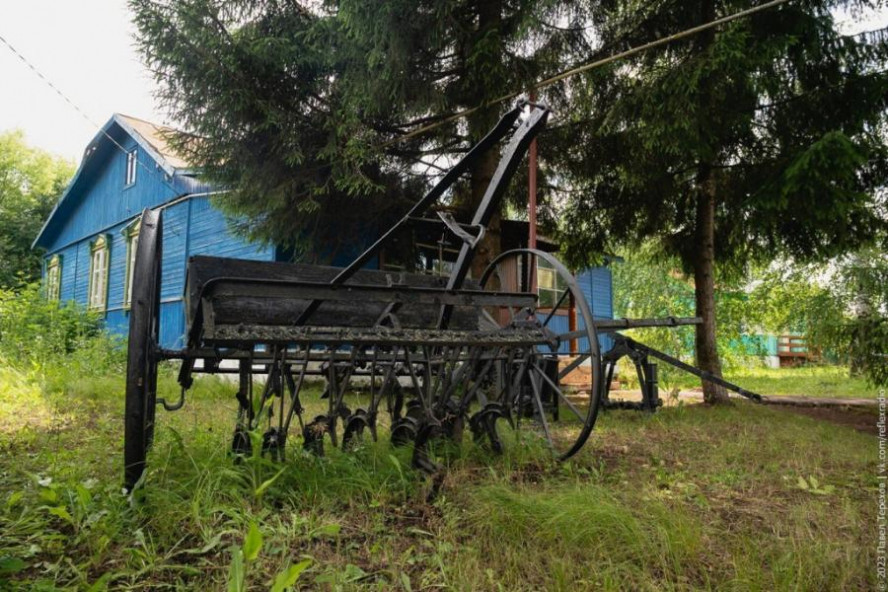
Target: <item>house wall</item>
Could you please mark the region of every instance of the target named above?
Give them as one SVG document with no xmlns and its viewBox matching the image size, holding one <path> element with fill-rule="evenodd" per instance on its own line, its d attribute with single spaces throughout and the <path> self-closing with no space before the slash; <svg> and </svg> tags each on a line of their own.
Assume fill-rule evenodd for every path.
<svg viewBox="0 0 888 592">
<path fill-rule="evenodd" d="M 180 178 L 170 178 L 128 135 L 120 135 L 116 140 L 127 152 L 137 148 L 137 158 L 142 166 L 137 167 L 136 182 L 129 187 L 125 186 L 126 154 L 108 142 L 88 158 L 94 162 L 86 163 L 76 186 L 78 191 L 65 197 L 65 203 L 59 206 L 64 210 L 53 220 L 58 225 L 52 242 L 46 248 L 52 253 L 82 240 L 86 236 L 92 236 L 112 228 L 122 221 L 137 216 L 144 208 L 154 208 L 186 192 L 187 181 Z"/>
<path fill-rule="evenodd" d="M 589 304 L 594 318 L 613 319 L 612 272 L 608 266 L 590 268 L 582 271 L 576 275 L 577 282 L 586 299 Z M 567 316 L 556 316 L 551 319 L 549 326 L 554 333 L 563 333 L 569 331 L 569 320 Z M 600 335 L 598 339 L 601 351 L 608 351 L 613 345 L 612 338 L 607 335 Z M 588 351 L 588 339 L 579 339 L 577 345 L 579 352 Z M 560 353 L 569 353 L 570 343 L 563 343 L 559 349 Z M 578 330 L 585 327 L 582 317 L 579 313 L 577 319 Z"/>
<path fill-rule="evenodd" d="M 162 348 L 184 348 L 184 313 L 183 298 L 187 260 L 194 255 L 207 255 L 269 261 L 274 259 L 273 249 L 250 244 L 232 235 L 228 230 L 225 216 L 210 204 L 210 197 L 202 196 L 183 200 L 163 209 L 162 266 L 160 324 L 160 340 Z M 110 240 L 108 290 L 105 315 L 106 330 L 125 337 L 129 326 L 129 310 L 124 308 L 124 296 L 127 250 L 125 229 L 138 217 L 134 215 L 104 230 Z M 61 300 L 73 300 L 85 306 L 87 302 L 90 258 L 90 244 L 101 233 L 96 233 L 62 249 L 47 254 L 47 260 L 56 252 L 62 256 L 62 268 L 60 294 Z"/>
</svg>

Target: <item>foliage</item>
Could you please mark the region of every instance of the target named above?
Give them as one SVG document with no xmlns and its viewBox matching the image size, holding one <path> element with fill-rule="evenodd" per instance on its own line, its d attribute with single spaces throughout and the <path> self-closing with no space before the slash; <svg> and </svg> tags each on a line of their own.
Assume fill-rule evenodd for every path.
<svg viewBox="0 0 888 592">
<path fill-rule="evenodd" d="M 809 345 L 850 364 L 852 373 L 864 373 L 874 384 L 888 384 L 888 304 L 888 257 L 877 249 L 868 249 L 835 259 L 824 265 L 808 265 L 783 262 L 768 269 L 753 291 L 753 297 L 761 306 L 767 326 L 774 332 L 793 331 L 804 333 Z"/>
<path fill-rule="evenodd" d="M 0 357 L 26 373 L 34 372 L 47 378 L 92 375 L 102 375 L 109 372 L 123 370 L 123 351 L 119 343 L 102 331 L 101 317 L 72 302 L 60 303 L 47 300 L 43 295 L 39 284 L 34 283 L 15 290 L 0 290 Z"/>
<path fill-rule="evenodd" d="M 572 194 L 566 201 L 562 238 L 572 264 L 583 264 L 592 253 L 654 239 L 664 254 L 678 258 L 684 271 L 694 274 L 696 311 L 703 321 L 696 331 L 695 353 L 699 367 L 717 374 L 721 372 L 716 343 L 715 281 L 720 274 L 785 253 L 799 260 L 821 260 L 869 245 L 888 222 L 876 194 L 888 181 L 888 149 L 885 132 L 888 80 L 884 65 L 888 47 L 885 31 L 866 35 L 846 35 L 839 29 L 835 14 L 843 9 L 874 9 L 877 1 L 814 0 L 788 3 L 668 44 L 584 75 L 573 84 L 570 99 L 585 116 L 566 121 L 559 132 L 576 143 L 563 174 Z M 621 0 L 599 0 L 591 14 L 604 43 L 636 45 L 754 6 L 747 0 L 704 0 L 643 4 Z M 708 401 L 724 400 L 724 393 L 712 386 L 703 389 Z"/>
<path fill-rule="evenodd" d="M 695 317 L 695 310 L 693 281 L 680 271 L 680 263 L 677 258 L 656 256 L 656 251 L 649 245 L 636 251 L 622 251 L 623 261 L 612 264 L 614 283 L 614 311 L 616 317 L 637 318 Z M 743 278 L 727 276 L 718 278 L 716 297 L 718 351 L 723 357 L 729 373 L 742 367 L 759 364 L 764 351 L 760 333 L 764 319 L 761 302 L 745 292 Z M 686 326 L 678 328 L 659 328 L 637 329 L 626 333 L 642 342 L 687 362 L 692 362 L 694 357 L 694 327 Z M 664 364 L 660 369 L 661 382 L 665 384 L 679 379 L 679 371 L 674 371 Z"/>
<path fill-rule="evenodd" d="M 480 110 L 464 121 L 450 122 L 419 138 L 403 139 L 417 125 L 439 122 L 456 110 L 480 105 L 555 72 L 592 51 L 582 2 L 400 0 L 383 3 L 367 0 L 313 2 L 269 0 L 213 2 L 206 0 L 129 0 L 138 30 L 139 47 L 160 85 L 159 98 L 190 133 L 178 135 L 173 141 L 212 179 L 231 190 L 222 203 L 250 220 L 247 230 L 254 238 L 313 247 L 315 253 L 332 252 L 358 237 L 373 236 L 410 201 L 414 201 L 448 162 L 485 134 L 504 108 L 500 105 Z M 496 163 L 487 158 L 472 169 L 469 184 L 461 186 L 452 199 L 458 207 L 478 202 Z"/>
<path fill-rule="evenodd" d="M 41 254 L 31 249 L 31 245 L 56 201 L 73 173 L 73 164 L 27 145 L 21 131 L 0 132 L 0 288 L 16 287 L 39 278 L 41 269 Z"/>
<path fill-rule="evenodd" d="M 695 253 L 702 247 L 697 233 L 701 191 L 715 198 L 715 256 L 721 264 L 743 264 L 785 252 L 800 260 L 823 259 L 871 242 L 887 222 L 875 196 L 888 175 L 885 120 L 888 79 L 883 68 L 888 49 L 887 35 L 844 35 L 836 22 L 836 13 L 851 7 L 871 10 L 877 3 L 818 0 L 784 5 L 639 55 L 608 68 L 590 72 L 571 99 L 586 106 L 589 117 L 560 128 L 576 139 L 569 179 L 575 193 L 567 208 L 566 240 L 574 260 L 631 241 L 656 237 L 664 252 L 678 256 L 686 271 L 693 270 Z M 628 35 L 633 45 L 750 7 L 751 2 L 703 0 L 653 5 L 647 10 L 634 10 L 622 0 L 602 0 L 593 15 L 606 43 Z"/>
</svg>

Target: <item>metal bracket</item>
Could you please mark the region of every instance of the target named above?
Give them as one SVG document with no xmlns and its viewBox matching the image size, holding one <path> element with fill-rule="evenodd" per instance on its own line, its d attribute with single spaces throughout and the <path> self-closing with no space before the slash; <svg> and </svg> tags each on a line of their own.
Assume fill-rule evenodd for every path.
<svg viewBox="0 0 888 592">
<path fill-rule="evenodd" d="M 449 230 L 472 248 L 476 247 L 483 239 L 486 233 L 486 227 L 480 224 L 469 226 L 477 230 L 477 234 L 473 236 L 462 227 L 453 217 L 449 212 L 439 211 L 438 215 L 442 222 L 446 225 Z"/>
</svg>

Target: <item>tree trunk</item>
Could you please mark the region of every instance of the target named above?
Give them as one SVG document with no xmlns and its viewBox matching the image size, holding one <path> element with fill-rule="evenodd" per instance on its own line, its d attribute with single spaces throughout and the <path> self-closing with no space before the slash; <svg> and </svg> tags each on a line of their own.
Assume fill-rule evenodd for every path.
<svg viewBox="0 0 888 592">
<path fill-rule="evenodd" d="M 696 315 L 702 318 L 702 324 L 696 326 L 696 363 L 699 368 L 721 378 L 721 365 L 717 350 L 714 288 L 715 222 L 716 186 L 711 167 L 703 165 L 698 176 L 698 196 L 697 200 L 695 250 L 693 260 L 695 288 Z M 729 402 L 727 391 L 723 387 L 703 381 L 704 402 L 712 404 Z"/>
<path fill-rule="evenodd" d="M 483 198 L 497 167 L 500 156 L 499 150 L 494 148 L 481 157 L 470 169 L 470 181 L 469 202 L 464 209 L 472 216 Z M 501 212 L 497 211 L 491 219 L 484 237 L 478 245 L 472 262 L 471 277 L 479 279 L 490 262 L 501 252 Z M 489 32 L 497 30 L 501 26 L 503 6 L 501 0 L 489 0 L 478 4 L 478 29 L 473 44 L 488 42 Z M 477 142 L 487 134 L 499 118 L 499 108 L 494 106 L 483 109 L 471 115 L 468 120 L 468 129 L 472 142 Z M 469 72 L 469 77 L 473 79 L 474 90 L 467 106 L 479 105 L 483 102 L 485 94 L 484 81 L 488 73 L 481 71 Z M 465 55 L 470 55 L 477 49 L 471 46 Z"/>
</svg>

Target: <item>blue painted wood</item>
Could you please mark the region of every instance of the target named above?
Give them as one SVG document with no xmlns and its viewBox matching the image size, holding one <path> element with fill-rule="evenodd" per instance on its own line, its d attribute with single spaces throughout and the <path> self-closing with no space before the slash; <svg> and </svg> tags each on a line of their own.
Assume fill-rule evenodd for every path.
<svg viewBox="0 0 888 592">
<path fill-rule="evenodd" d="M 101 143 L 83 166 L 83 170 L 65 196 L 63 211 L 56 212 L 43 240 L 48 250 L 53 251 L 109 228 L 140 213 L 143 209 L 156 207 L 183 193 L 182 187 L 177 187 L 143 150 L 138 150 L 139 167 L 135 184 L 125 187 L 126 154 L 109 141 Z M 111 135 L 128 151 L 137 147 L 134 139 L 123 136 L 118 127 Z"/>
<path fill-rule="evenodd" d="M 187 257 L 186 248 L 188 231 L 189 202 L 185 201 L 165 209 L 163 213 L 162 262 L 161 301 L 165 302 L 182 298 L 184 287 L 186 261 Z"/>
<path fill-rule="evenodd" d="M 606 267 L 597 267 L 583 270 L 576 275 L 577 282 L 592 311 L 594 318 L 613 318 L 612 285 L 612 277 L 610 269 Z M 556 315 L 550 320 L 549 327 L 556 333 L 563 333 L 569 331 L 569 321 L 567 315 Z M 599 335 L 599 344 L 603 352 L 613 347 L 613 339 L 607 335 Z M 588 351 L 588 339 L 579 339 L 577 345 L 579 351 Z M 569 343 L 562 343 L 559 348 L 559 353 L 569 353 Z M 581 315 L 577 315 L 578 329 L 582 329 L 586 326 Z"/>
<path fill-rule="evenodd" d="M 62 250 L 58 253 L 61 257 L 61 281 L 59 295 L 61 301 L 68 301 L 74 299 L 74 280 L 76 276 L 77 264 L 77 245 Z"/>
<path fill-rule="evenodd" d="M 180 349 L 185 347 L 185 318 L 183 301 L 177 299 L 177 301 L 162 303 L 160 311 L 160 343 L 163 348 Z"/>
<path fill-rule="evenodd" d="M 121 234 L 126 224 L 118 224 L 105 233 L 110 239 L 108 290 L 106 305 L 107 310 L 122 310 L 124 301 L 124 286 L 126 269 L 127 243 L 125 237 Z"/>
<path fill-rule="evenodd" d="M 93 237 L 89 237 L 76 245 L 77 259 L 77 266 L 74 287 L 74 300 L 79 303 L 85 306 L 87 302 L 87 298 L 89 277 L 90 253 L 90 249 L 89 240 Z"/>
<path fill-rule="evenodd" d="M 124 337 L 127 335 L 129 327 L 129 312 L 121 309 L 110 311 L 106 314 L 104 323 L 106 331 L 116 336 Z"/>
<path fill-rule="evenodd" d="M 89 284 L 90 244 L 100 233 L 108 236 L 110 253 L 105 323 L 108 332 L 127 335 L 130 314 L 123 306 L 128 253 L 125 230 L 145 208 L 154 208 L 175 202 L 165 207 L 161 291 L 161 342 L 164 347 L 182 347 L 184 343 L 184 313 L 182 302 L 188 256 L 199 254 L 273 261 L 274 249 L 250 244 L 230 233 L 225 216 L 212 206 L 208 197 L 181 197 L 187 194 L 211 192 L 209 186 L 184 172 L 171 176 L 113 119 L 104 127 L 114 142 L 100 134 L 94 142 L 95 148 L 85 160 L 74 180 L 41 234 L 39 245 L 47 247 L 47 259 L 57 252 L 63 257 L 60 296 L 62 300 L 74 300 L 85 307 Z M 136 149 L 139 162 L 134 185 L 125 185 L 127 151 Z"/>
<path fill-rule="evenodd" d="M 191 210 L 189 228 L 189 256 L 200 255 L 209 255 L 253 260 L 274 261 L 274 248 L 266 246 L 248 243 L 243 240 L 233 236 L 229 229 L 228 224 L 223 214 L 212 205 L 209 196 L 192 199 L 190 206 Z"/>
</svg>

